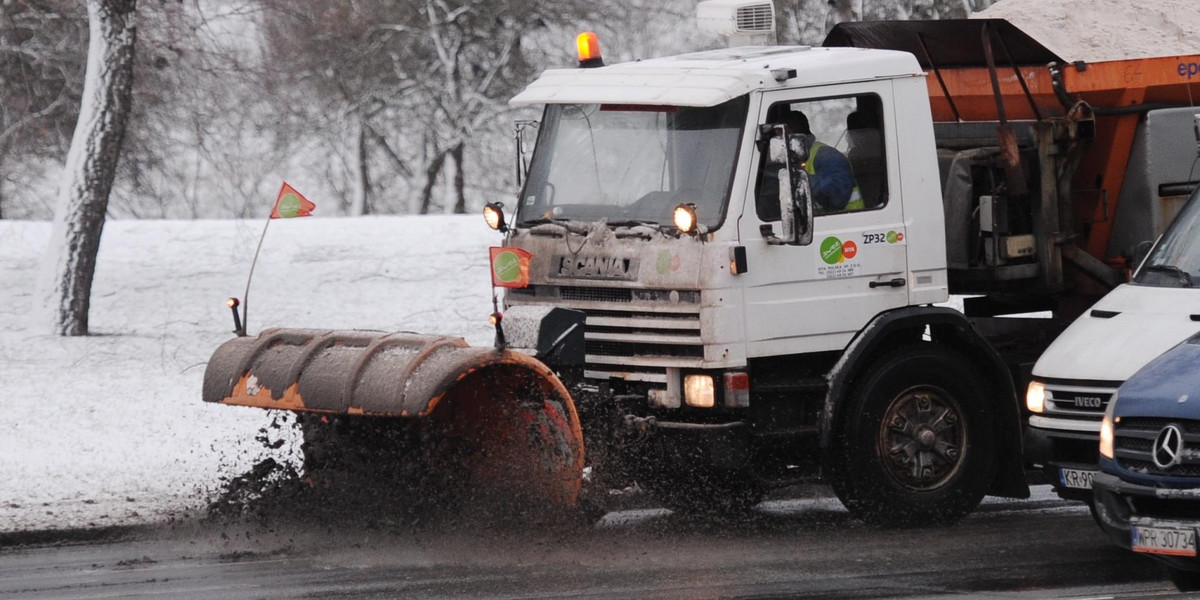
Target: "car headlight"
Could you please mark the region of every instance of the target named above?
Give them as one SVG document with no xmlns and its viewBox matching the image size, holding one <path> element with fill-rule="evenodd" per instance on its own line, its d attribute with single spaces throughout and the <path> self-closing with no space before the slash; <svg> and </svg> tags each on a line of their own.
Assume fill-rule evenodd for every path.
<svg viewBox="0 0 1200 600">
<path fill-rule="evenodd" d="M 1115 392 L 1110 399 L 1108 404 L 1101 424 L 1100 435 L 1100 442 L 1099 451 L 1102 456 L 1110 460 L 1114 459 L 1114 429 L 1115 423 L 1114 412 L 1117 399 Z"/>
<path fill-rule="evenodd" d="M 1044 412 L 1044 407 L 1046 394 L 1044 384 L 1036 380 L 1030 382 L 1027 390 L 1026 403 L 1028 410 L 1034 413 L 1040 413 Z"/>
</svg>

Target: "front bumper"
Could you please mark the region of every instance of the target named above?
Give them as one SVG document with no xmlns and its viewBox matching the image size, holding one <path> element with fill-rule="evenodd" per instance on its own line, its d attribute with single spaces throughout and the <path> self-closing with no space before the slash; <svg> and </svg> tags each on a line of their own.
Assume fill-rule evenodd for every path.
<svg viewBox="0 0 1200 600">
<path fill-rule="evenodd" d="M 1064 480 L 1064 469 L 1081 473 L 1093 474 L 1098 471 L 1099 419 L 1094 422 L 1078 419 L 1062 419 L 1032 414 L 1024 432 L 1024 448 L 1027 461 L 1045 474 L 1059 496 L 1069 500 L 1091 502 L 1092 494 L 1090 487 L 1071 487 L 1080 484 L 1078 479 Z"/>
<path fill-rule="evenodd" d="M 1131 525 L 1134 518 L 1155 519 L 1188 526 L 1200 531 L 1200 487 L 1179 489 L 1159 488 L 1131 483 L 1108 473 L 1100 472 L 1094 477 L 1093 488 L 1097 520 L 1112 542 L 1127 549 L 1131 548 Z M 1200 557 L 1180 557 L 1155 554 L 1149 555 L 1175 568 L 1190 571 L 1200 571 Z"/>
</svg>

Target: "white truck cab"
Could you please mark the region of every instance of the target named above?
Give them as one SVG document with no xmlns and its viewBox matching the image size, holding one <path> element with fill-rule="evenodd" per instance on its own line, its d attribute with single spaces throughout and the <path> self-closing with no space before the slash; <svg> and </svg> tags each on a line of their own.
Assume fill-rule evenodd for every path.
<svg viewBox="0 0 1200 600">
<path fill-rule="evenodd" d="M 746 358 L 842 350 L 872 317 L 891 308 L 944 302 L 948 295 L 940 186 L 924 74 L 910 53 L 839 48 L 741 47 L 614 65 L 603 70 L 569 69 L 548 71 L 511 102 L 547 106 L 529 179 L 519 205 L 512 243 L 533 253 L 532 285 L 559 283 L 581 273 L 562 266 L 564 255 L 610 254 L 623 259 L 624 270 L 589 279 L 627 280 L 656 287 L 725 290 L 700 306 L 703 359 L 669 366 L 707 368 L 745 365 Z M 870 153 L 874 168 L 869 183 L 860 168 L 859 186 L 870 194 L 860 209 L 823 207 L 817 190 L 812 243 L 775 245 L 763 231 L 781 226 L 777 197 L 761 190 L 764 155 L 759 128 L 779 106 L 806 114 L 815 137 L 855 161 L 857 152 Z M 692 203 L 703 231 L 700 240 L 656 238 L 637 244 L 636 227 L 669 226 L 672 207 Z M 572 253 L 562 242 L 564 224 L 600 221 L 632 230 L 616 234 L 627 242 L 600 247 L 594 235 L 588 247 Z M 748 267 L 741 273 L 730 272 L 734 247 Z M 853 145 L 857 134 L 868 128 L 871 148 Z"/>
<path fill-rule="evenodd" d="M 1111 291 L 1069 326 L 1049 347 L 1035 364 L 1026 400 L 1030 415 L 1025 448 L 1036 465 L 1044 469 L 1061 496 L 1090 502 L 1092 477 L 1097 470 L 1099 433 L 1102 416 L 1118 387 L 1145 364 L 1200 330 L 1200 191 L 1194 191 L 1180 214 L 1154 246 L 1130 282 Z"/>
</svg>

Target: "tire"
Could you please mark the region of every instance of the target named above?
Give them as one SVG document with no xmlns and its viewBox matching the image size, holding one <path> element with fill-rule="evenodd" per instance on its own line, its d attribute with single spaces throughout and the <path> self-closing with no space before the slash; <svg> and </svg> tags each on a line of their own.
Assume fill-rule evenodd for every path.
<svg viewBox="0 0 1200 600">
<path fill-rule="evenodd" d="M 831 466 L 827 478 L 841 501 L 856 516 L 869 523 L 882 526 L 918 526 L 955 523 L 975 508 L 990 487 L 996 463 L 991 400 L 978 370 L 970 362 L 946 348 L 932 343 L 907 346 L 886 354 L 867 371 L 852 389 L 826 465 Z"/>
<path fill-rule="evenodd" d="M 1171 580 L 1180 592 L 1189 592 L 1200 591 L 1200 571 L 1191 571 L 1180 569 L 1173 567 L 1167 567 L 1169 575 Z"/>
</svg>

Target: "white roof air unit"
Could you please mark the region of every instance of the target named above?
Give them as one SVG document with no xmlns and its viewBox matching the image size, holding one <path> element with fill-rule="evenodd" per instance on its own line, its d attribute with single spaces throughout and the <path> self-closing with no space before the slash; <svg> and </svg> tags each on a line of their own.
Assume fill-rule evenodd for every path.
<svg viewBox="0 0 1200 600">
<path fill-rule="evenodd" d="M 774 45 L 776 40 L 774 8 L 772 0 L 706 0 L 697 5 L 697 23 L 700 30 L 725 37 L 729 46 L 758 45 Z"/>
<path fill-rule="evenodd" d="M 737 7 L 736 12 L 736 27 L 739 32 L 750 33 L 775 32 L 774 11 L 771 2 L 762 3 Z"/>
</svg>

